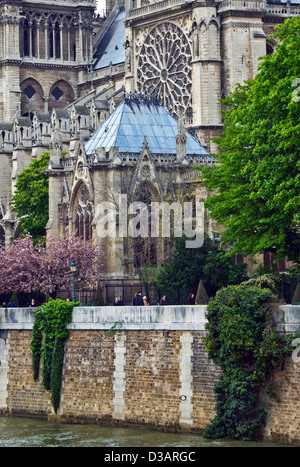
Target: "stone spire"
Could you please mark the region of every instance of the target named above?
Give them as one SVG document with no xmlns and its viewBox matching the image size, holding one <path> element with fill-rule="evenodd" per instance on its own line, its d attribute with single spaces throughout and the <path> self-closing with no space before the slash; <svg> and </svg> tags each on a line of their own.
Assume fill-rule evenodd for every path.
<svg viewBox="0 0 300 467">
<path fill-rule="evenodd" d="M 177 129 L 176 144 L 176 150 L 177 160 L 181 160 L 185 158 L 186 154 L 186 140 L 187 142 L 186 131 L 184 125 L 183 117 L 182 112 L 181 112 L 179 116 Z"/>
</svg>

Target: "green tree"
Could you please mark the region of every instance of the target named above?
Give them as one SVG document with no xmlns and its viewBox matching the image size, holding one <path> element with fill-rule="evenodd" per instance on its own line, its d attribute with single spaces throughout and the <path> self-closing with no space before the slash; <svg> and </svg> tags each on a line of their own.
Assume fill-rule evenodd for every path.
<svg viewBox="0 0 300 467">
<path fill-rule="evenodd" d="M 204 339 L 208 355 L 221 370 L 220 377 L 215 385 L 216 411 L 216 416 L 207 427 L 204 436 L 210 438 L 260 439 L 261 429 L 264 422 L 266 413 L 260 396 L 262 391 L 273 386 L 273 380 L 274 370 L 291 351 L 290 340 L 276 332 L 272 311 L 273 293 L 268 289 L 246 285 L 228 286 L 218 291 L 215 297 L 208 303 L 206 316 L 207 320 L 206 329 L 209 333 Z"/>
<path fill-rule="evenodd" d="M 97 286 L 96 295 L 94 301 L 94 306 L 104 306 L 105 304 L 104 300 L 101 286 L 100 286 L 98 282 Z"/>
<path fill-rule="evenodd" d="M 285 21 L 278 29 L 275 35 L 279 42 L 275 52 L 263 58 L 256 77 L 242 86 L 238 85 L 233 93 L 222 102 L 226 107 L 224 113 L 224 132 L 215 141 L 219 144 L 218 165 L 211 169 L 204 169 L 204 181 L 211 194 L 206 203 L 212 217 L 225 227 L 222 240 L 231 254 L 237 253 L 248 255 L 266 251 L 275 252 L 278 259 L 285 257 L 293 261 L 299 261 L 300 241 L 299 217 L 300 195 L 300 160 L 299 156 L 300 136 L 300 120 L 299 116 L 300 96 L 300 17 L 295 17 Z"/>
<path fill-rule="evenodd" d="M 45 230 L 49 215 L 49 203 L 48 176 L 42 172 L 48 167 L 49 159 L 49 153 L 44 153 L 39 158 L 32 161 L 28 169 L 25 169 L 17 178 L 15 195 L 14 193 L 11 203 L 19 219 L 19 226 L 23 232 L 31 235 L 34 240 L 40 239 L 45 236 L 46 230 Z"/>
</svg>

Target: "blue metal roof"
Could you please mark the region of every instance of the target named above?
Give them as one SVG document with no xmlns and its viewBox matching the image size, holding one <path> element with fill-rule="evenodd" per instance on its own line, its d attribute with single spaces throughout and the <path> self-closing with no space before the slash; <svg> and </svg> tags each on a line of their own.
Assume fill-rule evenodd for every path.
<svg viewBox="0 0 300 467">
<path fill-rule="evenodd" d="M 178 131 L 177 126 L 177 122 L 158 102 L 148 99 L 144 100 L 140 99 L 125 99 L 93 135 L 85 145 L 85 150 L 87 155 L 94 154 L 98 147 L 104 147 L 107 153 L 112 146 L 119 146 L 119 153 L 140 153 L 146 136 L 149 149 L 152 154 L 176 154 L 176 138 Z M 186 132 L 187 141 L 186 146 L 186 151 L 187 155 L 208 155 L 208 153 L 201 145 L 197 139 L 192 136 L 189 132 Z"/>
<path fill-rule="evenodd" d="M 286 4 L 287 2 L 287 0 L 267 0 L 267 3 L 270 4 Z M 300 0 L 291 0 L 291 5 L 298 4 L 300 4 Z"/>
<path fill-rule="evenodd" d="M 109 29 L 108 30 L 101 41 L 95 54 L 94 57 L 95 58 L 99 57 L 94 66 L 95 70 L 107 67 L 110 65 L 110 61 L 114 65 L 125 62 L 125 26 L 124 22 L 126 14 L 124 10 L 119 13 Z"/>
</svg>

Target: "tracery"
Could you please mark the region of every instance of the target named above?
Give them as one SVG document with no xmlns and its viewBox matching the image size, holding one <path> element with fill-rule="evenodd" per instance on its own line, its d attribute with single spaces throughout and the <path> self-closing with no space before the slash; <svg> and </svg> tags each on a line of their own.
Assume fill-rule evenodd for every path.
<svg viewBox="0 0 300 467">
<path fill-rule="evenodd" d="M 181 112 L 187 118 L 191 116 L 192 103 L 191 90 L 192 86 L 191 49 L 187 38 L 181 29 L 176 25 L 172 23 L 162 23 L 151 30 L 144 42 L 138 60 L 138 90 L 146 92 L 150 94 L 156 94 L 159 101 L 173 116 L 178 116 Z"/>
<path fill-rule="evenodd" d="M 76 207 L 76 212 L 75 227 L 76 235 L 83 239 L 85 241 L 92 240 L 92 229 L 93 209 L 91 204 L 89 200 L 89 193 L 87 188 L 84 184 L 80 191 L 80 195 L 79 195 Z"/>
</svg>

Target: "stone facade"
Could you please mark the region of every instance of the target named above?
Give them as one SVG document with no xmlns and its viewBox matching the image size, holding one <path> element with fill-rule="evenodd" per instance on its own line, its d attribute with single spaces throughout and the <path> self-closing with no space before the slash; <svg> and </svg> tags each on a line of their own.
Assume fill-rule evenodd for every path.
<svg viewBox="0 0 300 467">
<path fill-rule="evenodd" d="M 182 431 L 201 434 L 215 415 L 214 385 L 221 372 L 208 358 L 203 341 L 205 333 L 205 306 L 191 307 L 168 307 L 104 307 L 100 308 L 80 307 L 74 309 L 72 322 L 69 326 L 70 335 L 66 343 L 60 406 L 58 413 L 54 414 L 51 404 L 49 392 L 43 389 L 41 381 L 34 382 L 33 377 L 30 345 L 35 309 L 13 309 L 0 311 L 0 412 L 8 415 L 36 417 L 68 423 L 92 423 L 125 426 L 145 426 L 164 431 Z M 300 425 L 300 402 L 299 393 L 300 371 L 298 352 L 297 358 L 287 357 L 284 368 L 277 370 L 275 375 L 276 389 L 276 398 L 264 397 L 264 404 L 268 413 L 267 421 L 264 431 L 264 439 L 289 444 L 300 445 L 299 431 Z M 281 306 L 275 316 L 278 332 L 293 332 L 299 327 L 299 306 Z M 108 332 L 117 321 L 118 325 L 114 333 Z"/>
<path fill-rule="evenodd" d="M 202 144 L 211 152 L 217 151 L 210 138 L 217 135 L 222 126 L 220 100 L 233 90 L 236 84 L 253 78 L 258 70 L 259 58 L 274 50 L 275 42 L 269 37 L 274 31 L 275 25 L 289 15 L 299 14 L 299 5 L 278 6 L 270 5 L 266 2 L 230 0 L 193 2 L 178 2 L 174 0 L 167 0 L 160 2 L 139 0 L 135 1 L 128 0 L 126 4 L 127 12 L 126 23 L 126 40 L 131 49 L 130 62 L 128 53 L 125 77 L 125 85 L 130 92 L 135 89 L 157 93 L 162 104 L 174 115 L 183 112 L 186 127 L 197 135 Z"/>
<path fill-rule="evenodd" d="M 146 141 L 135 154 L 120 155 L 116 146 L 87 155 L 84 148 L 87 141 L 124 99 L 124 91 L 155 94 L 157 99 L 181 124 L 181 131 L 177 135 L 177 158 L 183 154 L 185 131 L 191 132 L 210 153 L 216 150 L 211 140 L 222 128 L 219 99 L 232 91 L 235 85 L 255 76 L 258 68 L 258 58 L 273 50 L 276 44 L 270 37 L 276 25 L 289 16 L 299 15 L 299 4 L 288 1 L 286 5 L 254 0 L 247 1 L 231 0 L 193 2 L 177 0 L 149 1 L 139 0 L 114 3 L 108 0 L 106 19 L 94 15 L 95 4 L 94 0 L 80 0 L 54 3 L 49 0 L 43 3 L 20 1 L 8 1 L 0 7 L 0 162 L 0 240 L 7 248 L 19 234 L 18 220 L 9 203 L 19 174 L 29 166 L 31 160 L 49 150 L 52 164 L 49 168 L 50 217 L 47 229 L 49 234 L 59 236 L 76 231 L 76 210 L 83 189 L 89 193 L 89 202 L 81 206 L 85 212 L 83 222 L 91 225 L 88 237 L 98 241 L 94 219 L 101 197 L 108 197 L 112 189 L 128 194 L 138 190 L 136 179 L 138 162 L 147 150 Z M 107 278 L 134 281 L 139 272 L 133 268 L 132 246 L 118 241 L 104 246 L 108 257 L 105 273 Z M 150 178 L 144 173 L 144 179 L 155 193 L 158 174 L 174 173 L 174 163 L 158 153 L 158 158 L 150 169 Z M 193 167 L 211 163 L 212 159 L 200 162 L 194 159 L 182 159 L 185 170 L 181 174 L 181 189 L 201 174 L 193 172 Z M 167 259 L 170 250 L 161 239 L 157 246 L 157 264 Z M 218 229 L 205 213 L 203 220 L 207 235 Z M 197 179 L 192 187 L 202 200 L 208 195 Z M 110 162 L 100 170 L 95 161 Z M 166 192 L 161 189 L 160 198 L 165 200 Z M 165 175 L 161 180 L 162 185 L 167 181 Z"/>
<path fill-rule="evenodd" d="M 60 408 L 57 415 L 53 414 L 49 393 L 43 389 L 41 382 L 33 382 L 30 344 L 32 323 L 34 316 L 33 310 L 20 309 L 1 314 L 1 322 L 3 349 L 1 362 L 0 387 L 1 412 L 13 415 L 32 416 L 58 420 L 68 423 L 94 423 L 133 426 L 146 426 L 165 431 L 202 432 L 213 415 L 214 409 L 213 386 L 219 371 L 207 358 L 203 342 L 204 330 L 203 318 L 204 306 L 187 311 L 184 307 L 175 310 L 171 307 L 152 307 L 148 310 L 124 308 L 122 313 L 111 307 L 100 309 L 77 308 L 74 312 L 69 338 L 66 343 Z M 126 320 L 116 333 L 109 332 L 115 320 L 120 322 Z M 191 330 L 179 330 L 183 327 Z"/>
</svg>

